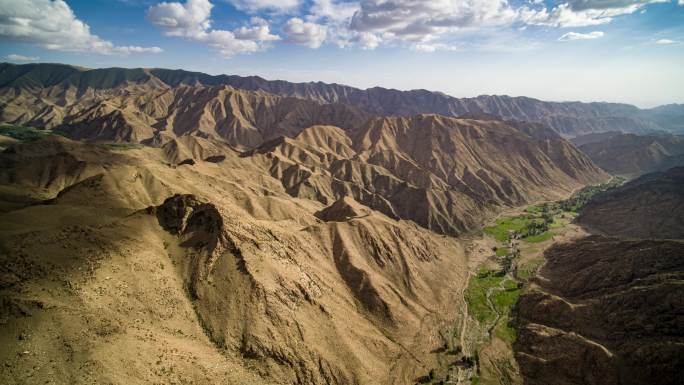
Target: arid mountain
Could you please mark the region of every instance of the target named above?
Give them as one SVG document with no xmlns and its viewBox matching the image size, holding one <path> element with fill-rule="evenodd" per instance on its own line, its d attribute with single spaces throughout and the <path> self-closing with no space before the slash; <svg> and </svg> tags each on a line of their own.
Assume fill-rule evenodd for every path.
<svg viewBox="0 0 684 385">
<path fill-rule="evenodd" d="M 293 198 L 278 179 L 273 178 L 251 159 L 226 150 L 208 162 L 198 159 L 178 166 L 168 163 L 164 148 L 138 147 L 112 149 L 53 136 L 33 143 L 15 145 L 0 155 L 0 185 L 3 211 L 0 229 L 1 360 L 0 381 L 4 384 L 53 383 L 150 383 L 154 382 L 268 384 L 409 384 L 436 365 L 433 350 L 444 343 L 439 331 L 450 326 L 463 302 L 451 297 L 465 286 L 467 263 L 462 245 L 456 239 L 439 236 L 408 221 L 397 221 L 346 198 L 341 204 L 324 205 L 314 200 Z"/>
<path fill-rule="evenodd" d="M 43 97 L 62 94 L 68 89 L 71 93 L 80 97 L 101 90 L 116 88 L 126 84 L 151 84 L 157 87 L 171 88 L 181 86 L 230 86 L 240 89 L 266 92 L 282 96 L 306 99 L 325 104 L 338 103 L 353 106 L 373 115 L 390 116 L 411 116 L 419 114 L 439 114 L 447 116 L 456 116 L 476 114 L 489 114 L 503 120 L 525 121 L 545 124 L 564 136 L 571 137 L 594 132 L 617 131 L 640 133 L 681 130 L 684 107 L 677 105 L 647 110 L 642 110 L 630 105 L 606 103 L 547 102 L 525 97 L 493 96 L 481 96 L 474 98 L 455 98 L 442 93 L 423 90 L 402 91 L 377 87 L 364 90 L 336 84 L 314 83 L 292 83 L 284 81 L 269 81 L 258 77 L 216 76 L 180 70 L 152 69 L 130 69 L 114 68 L 89 70 L 60 64 L 37 64 L 17 65 L 6 63 L 0 65 L 0 100 L 3 107 L 0 115 L 3 121 L 10 122 L 18 117 L 4 112 L 7 100 L 21 90 L 35 92 L 40 89 Z"/>
<path fill-rule="evenodd" d="M 436 233 L 457 234 L 474 229 L 486 218 L 509 206 L 556 196 L 608 177 L 566 140 L 536 139 L 502 122 L 449 118 L 433 115 L 404 118 L 374 118 L 354 130 L 315 124 L 292 137 L 278 136 L 245 153 L 235 150 L 213 126 L 231 100 L 240 106 L 245 122 L 261 121 L 247 112 L 256 110 L 282 117 L 269 133 L 294 134 L 300 108 L 333 108 L 308 101 L 235 90 L 228 87 L 182 87 L 156 94 L 118 95 L 73 115 L 79 124 L 57 126 L 56 130 L 87 138 L 103 126 L 94 110 L 112 111 L 123 118 L 141 139 L 149 126 L 151 137 L 140 144 L 77 141 L 54 135 L 29 143 L 10 143 L 0 155 L 0 292 L 3 326 L 0 336 L 1 383 L 16 384 L 51 381 L 59 383 L 148 383 L 152 382 L 270 384 L 412 384 L 439 364 L 435 349 L 443 346 L 465 304 L 456 294 L 464 291 L 469 267 L 463 241 Z M 175 111 L 164 131 L 149 119 Z M 182 107 L 194 104 L 202 106 L 199 116 Z M 186 127 L 192 135 L 177 135 L 174 130 Z M 185 101 L 172 109 L 165 107 L 179 100 Z"/>
<path fill-rule="evenodd" d="M 684 239 L 684 167 L 677 167 L 664 172 L 647 174 L 625 185 L 598 196 L 591 201 L 582 212 L 578 220 L 581 225 L 608 235 L 630 238 L 663 239 Z"/>
<path fill-rule="evenodd" d="M 141 84 L 124 84 L 116 88 L 102 89 L 89 88 L 82 94 L 76 85 L 65 88 L 57 86 L 31 91 L 24 89 L 5 88 L 0 90 L 0 97 L 3 107 L 0 113 L 3 121 L 15 124 L 49 128 L 77 139 L 141 143 L 158 142 L 190 134 L 223 140 L 237 148 L 250 148 L 260 145 L 266 140 L 283 135 L 293 136 L 306 127 L 318 124 L 332 124 L 349 130 L 362 125 L 369 117 L 366 113 L 349 106 L 338 104 L 323 104 L 301 99 L 275 96 L 267 93 L 237 90 L 229 86 L 183 86 L 171 88 L 151 82 Z"/>
<path fill-rule="evenodd" d="M 425 108 L 439 109 L 442 99 L 455 103 L 460 100 L 427 91 L 360 90 L 321 83 L 301 84 L 153 69 L 88 69 L 55 65 L 3 66 L 0 75 L 0 120 L 18 125 L 4 126 L 0 140 L 0 313 L 0 383 L 139 384 L 145 383 L 346 385 L 407 384 L 429 381 L 435 368 L 468 366 L 458 384 L 465 385 L 482 369 L 484 385 L 499 366 L 478 363 L 498 357 L 492 349 L 478 357 L 477 336 L 492 333 L 476 325 L 464 298 L 470 278 L 493 253 L 491 241 L 473 241 L 482 225 L 508 209 L 521 210 L 528 204 L 564 198 L 584 185 L 601 183 L 610 177 L 557 131 L 549 116 L 558 113 L 604 119 L 593 107 L 611 116 L 631 113 L 629 106 L 548 103 L 522 98 L 492 97 L 474 99 L 479 107 L 450 116 L 413 112 Z M 642 305 L 647 317 L 662 313 L 659 303 L 678 309 L 679 240 L 626 240 L 599 235 L 554 248 L 533 290 L 519 302 L 520 341 L 534 341 L 535 345 L 516 348 L 521 373 L 534 384 L 611 383 L 613 374 L 632 375 L 622 364 L 647 368 L 635 377 L 674 369 L 654 364 L 658 356 L 671 363 L 681 357 L 675 317 L 626 321 Z M 637 216 L 681 211 L 678 173 L 615 190 L 615 218 L 597 222 L 585 211 L 580 220 L 622 235 Z M 575 356 L 588 351 L 600 355 L 606 348 L 612 355 L 599 361 L 609 369 L 600 371 Z M 643 221 L 644 226 L 681 226 L 677 216 L 667 221 Z M 599 213 L 612 203 L 595 200 L 587 208 Z M 22 136 L 20 124 L 45 127 Z M 568 361 L 577 369 L 566 373 L 556 366 Z M 625 226 L 601 227 L 614 220 L 625 220 Z M 532 124 L 519 121 L 520 117 L 537 116 Z M 576 373 L 589 373 L 589 380 L 571 377 Z M 638 206 L 645 198 L 654 208 Z M 568 340 L 579 345 L 553 345 Z"/>
<path fill-rule="evenodd" d="M 672 385 L 684 382 L 684 336 L 681 310 L 684 306 L 684 216 L 684 167 L 663 173 L 649 174 L 594 199 L 583 210 L 578 222 L 591 231 L 600 230 L 601 235 L 592 235 L 569 243 L 556 245 L 545 253 L 546 262 L 529 291 L 520 298 L 517 307 L 518 338 L 514 346 L 525 384 L 628 385 L 645 384 Z"/>
<path fill-rule="evenodd" d="M 411 220 L 424 227 L 442 234 L 461 234 L 477 228 L 484 219 L 503 208 L 544 199 L 561 197 L 582 186 L 604 180 L 607 176 L 573 146 L 542 124 L 505 123 L 489 118 L 485 120 L 459 119 L 434 115 L 376 118 L 346 104 L 321 104 L 310 100 L 276 96 L 260 91 L 245 91 L 222 85 L 176 85 L 172 89 L 153 79 L 142 83 L 125 83 L 118 87 L 100 89 L 100 84 L 110 87 L 113 81 L 92 73 L 93 85 L 78 97 L 82 83 L 71 84 L 65 89 L 55 86 L 34 90 L 5 88 L 7 103 L 3 112 L 6 120 L 22 124 L 52 126 L 54 131 L 75 139 L 140 143 L 163 148 L 169 162 L 174 164 L 220 155 L 219 149 L 230 146 L 239 150 L 251 150 L 243 155 L 281 181 L 287 192 L 294 197 L 315 200 L 326 205 L 347 196 L 390 217 Z M 24 112 L 32 109 L 43 111 L 36 116 Z"/>
<path fill-rule="evenodd" d="M 684 165 L 684 137 L 671 135 L 645 136 L 612 132 L 611 133 L 593 134 L 577 137 L 572 140 L 575 145 L 592 159 L 598 166 L 615 175 L 636 176 L 649 172 L 665 170 L 674 167 Z"/>
<path fill-rule="evenodd" d="M 422 226 L 439 233 L 457 235 L 479 227 L 484 219 L 502 208 L 538 200 L 564 196 L 580 186 L 605 180 L 608 176 L 564 139 L 542 140 L 533 138 L 501 122 L 448 118 L 436 115 L 422 115 L 410 118 L 376 118 L 352 133 L 330 126 L 316 126 L 307 129 L 294 138 L 279 138 L 245 154 L 279 180 L 292 196 L 316 200 L 326 205 L 347 196 L 392 218 L 410 219 Z"/>
</svg>

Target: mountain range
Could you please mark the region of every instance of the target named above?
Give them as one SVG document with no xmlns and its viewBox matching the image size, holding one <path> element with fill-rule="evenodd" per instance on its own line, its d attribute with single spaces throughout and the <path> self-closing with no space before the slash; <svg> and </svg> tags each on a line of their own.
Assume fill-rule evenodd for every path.
<svg viewBox="0 0 684 385">
<path fill-rule="evenodd" d="M 0 294 L 0 383 L 71 383 L 293 384 L 316 385 L 437 383 L 435 372 L 457 384 L 580 384 L 574 373 L 588 373 L 601 381 L 635 374 L 645 376 L 659 368 L 673 374 L 679 347 L 667 347 L 679 296 L 668 297 L 665 311 L 653 299 L 675 292 L 681 242 L 664 239 L 639 242 L 629 237 L 681 237 L 681 215 L 667 216 L 681 211 L 681 170 L 641 178 L 590 202 L 578 221 L 596 234 L 580 239 L 570 221 L 575 212 L 564 212 L 544 223 L 542 202 L 561 200 L 611 179 L 612 165 L 603 152 L 580 148 L 643 132 L 660 139 L 679 129 L 681 105 L 642 110 L 628 105 L 601 103 L 559 103 L 501 96 L 458 99 L 437 92 L 355 88 L 321 83 L 294 83 L 162 69 L 90 69 L 58 64 L 0 65 Z M 497 337 L 485 349 L 482 342 L 505 329 L 500 303 L 513 303 L 526 283 L 509 280 L 504 273 L 480 274 L 483 267 L 499 269 L 501 257 L 515 257 L 519 231 L 535 231 L 545 225 L 549 231 L 531 235 L 527 250 L 541 255 L 553 242 L 555 227 L 573 227 L 563 244 L 549 248 L 539 276 L 533 271 L 518 308 L 516 346 Z M 650 314 L 662 310 L 664 316 L 654 321 L 639 319 L 650 334 L 634 333 L 623 314 L 642 307 Z M 639 346 L 662 351 L 666 363 L 638 365 L 651 350 L 628 353 Z M 602 359 L 604 372 L 580 360 L 587 351 Z M 477 302 L 496 318 L 491 328 L 476 312 Z M 507 243 L 483 231 L 484 225 L 494 223 Z M 649 161 L 629 170 L 641 173 L 663 164 Z M 625 284 L 619 287 L 605 285 L 602 275 Z M 660 256 L 640 253 L 653 247 L 667 252 Z M 476 282 L 495 282 L 479 293 Z M 606 309 L 625 311 L 613 317 Z"/>
<path fill-rule="evenodd" d="M 383 116 L 410 116 L 418 114 L 437 114 L 456 117 L 465 115 L 486 114 L 502 120 L 511 120 L 540 123 L 547 125 L 567 138 L 594 132 L 618 131 L 643 134 L 663 131 L 668 132 L 683 132 L 684 105 L 668 105 L 645 110 L 627 104 L 607 103 L 547 102 L 525 97 L 493 96 L 480 96 L 473 98 L 455 98 L 442 93 L 423 90 L 402 91 L 377 87 L 364 90 L 337 84 L 328 84 L 320 82 L 294 83 L 283 81 L 269 81 L 256 76 L 246 77 L 226 75 L 214 76 L 190 71 L 147 68 L 130 69 L 118 68 L 90 69 L 58 64 L 34 64 L 18 65 L 3 63 L 0 67 L 0 100 L 4 106 L 13 98 L 28 93 L 47 104 L 39 116 L 22 116 L 4 112 L 7 107 L 3 108 L 0 118 L 4 121 L 20 124 L 50 125 L 56 123 L 49 114 L 59 114 L 57 107 L 65 107 L 71 98 L 89 96 L 120 87 L 134 85 L 158 90 L 186 86 L 202 86 L 209 87 L 226 86 L 249 91 L 262 91 L 275 95 L 309 100 L 324 104 L 337 103 L 355 107 L 369 114 Z M 34 95 L 39 89 L 41 95 Z"/>
<path fill-rule="evenodd" d="M 640 135 L 616 132 L 608 132 L 584 135 L 571 140 L 579 149 L 590 157 L 601 168 L 613 174 L 634 177 L 647 173 L 657 171 L 664 171 L 672 167 L 684 165 L 684 136 L 663 134 L 659 135 Z"/>
</svg>

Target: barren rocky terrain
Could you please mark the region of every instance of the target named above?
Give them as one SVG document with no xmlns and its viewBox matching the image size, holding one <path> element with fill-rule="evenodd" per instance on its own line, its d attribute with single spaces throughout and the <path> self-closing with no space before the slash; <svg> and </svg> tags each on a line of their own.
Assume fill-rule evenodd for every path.
<svg viewBox="0 0 684 385">
<path fill-rule="evenodd" d="M 608 132 L 610 133 L 592 134 L 577 137 L 572 140 L 582 152 L 586 154 L 601 168 L 613 174 L 631 177 L 636 177 L 649 172 L 662 171 L 675 167 L 684 165 L 684 137 L 675 135 L 645 135 L 625 134 L 617 132 Z"/>
<path fill-rule="evenodd" d="M 0 359 L 1 384 L 173 383 L 178 384 L 381 384 L 448 383 L 515 384 L 646 383 L 647 376 L 679 378 L 681 281 L 681 169 L 647 176 L 593 198 L 574 225 L 574 207 L 551 215 L 537 203 L 560 201 L 612 177 L 564 137 L 582 132 L 608 131 L 616 119 L 638 132 L 664 128 L 623 105 L 543 102 L 525 98 L 489 97 L 461 100 L 425 91 L 361 90 L 319 83 L 300 84 L 156 69 L 88 69 L 59 65 L 1 65 L 0 70 Z M 557 227 L 531 234 L 542 223 Z M 536 276 L 544 253 L 547 262 Z"/>
<path fill-rule="evenodd" d="M 487 114 L 502 120 L 511 120 L 541 123 L 568 137 L 598 132 L 618 131 L 642 134 L 657 132 L 683 132 L 684 106 L 675 104 L 647 110 L 642 110 L 632 105 L 611 103 L 547 102 L 531 98 L 490 95 L 484 95 L 473 98 L 455 98 L 442 93 L 423 90 L 402 91 L 377 87 L 364 90 L 337 84 L 328 84 L 320 82 L 294 83 L 283 81 L 271 81 L 256 77 L 245 77 L 224 75 L 214 76 L 197 72 L 161 69 L 127 68 L 90 69 L 58 64 L 38 64 L 18 65 L 3 63 L 0 67 L 0 87 L 9 90 L 44 90 L 41 97 L 48 98 L 59 96 L 61 101 L 68 100 L 67 95 L 87 96 L 100 90 L 116 88 L 126 84 L 167 89 L 181 86 L 230 87 L 250 91 L 261 91 L 275 95 L 311 100 L 323 104 L 343 104 L 352 106 L 373 115 L 394 116 L 410 116 L 427 113 L 448 116 Z M 48 109 L 35 109 L 42 112 L 41 119 L 52 113 Z M 14 123 L 26 123 L 28 116 Z M 51 106 L 65 104 L 58 101 Z M 8 97 L 0 94 L 0 100 Z"/>
</svg>

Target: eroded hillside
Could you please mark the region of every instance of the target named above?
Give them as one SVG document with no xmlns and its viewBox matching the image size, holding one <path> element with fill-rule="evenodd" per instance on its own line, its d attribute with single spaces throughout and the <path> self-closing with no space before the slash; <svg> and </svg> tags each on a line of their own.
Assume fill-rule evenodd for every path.
<svg viewBox="0 0 684 385">
<path fill-rule="evenodd" d="M 545 253 L 545 263 L 528 291 L 521 297 L 517 307 L 518 338 L 514 346 L 525 384 L 677 384 L 684 380 L 682 359 L 684 352 L 684 337 L 682 333 L 680 309 L 684 306 L 682 283 L 684 276 L 682 232 L 682 168 L 662 173 L 650 174 L 596 197 L 584 208 L 578 222 L 601 235 L 592 235 L 553 247 Z"/>
<path fill-rule="evenodd" d="M 452 298 L 464 281 L 466 261 L 461 245 L 455 240 L 439 236 L 410 222 L 393 220 L 374 210 L 360 216 L 316 218 L 325 205 L 315 201 L 291 197 L 282 184 L 248 159 L 224 151 L 221 162 L 196 159 L 194 164 L 172 165 L 161 148 L 110 149 L 53 137 L 40 142 L 20 145 L 1 155 L 3 164 L 2 269 L 3 383 L 32 383 L 49 379 L 59 383 L 227 382 L 232 383 L 407 383 L 426 372 L 433 359 L 429 352 L 440 343 L 436 331 L 447 325 L 462 304 Z M 58 168 L 58 162 L 82 166 Z"/>
<path fill-rule="evenodd" d="M 578 137 L 572 140 L 580 150 L 586 154 L 601 168 L 613 174 L 635 177 L 649 172 L 664 171 L 673 167 L 684 165 L 684 137 L 672 135 L 643 135 L 625 134 L 613 132 L 612 133 L 594 134 Z"/>
<path fill-rule="evenodd" d="M 217 138 L 187 135 L 145 145 L 82 142 L 51 134 L 35 141 L 11 144 L 0 156 L 0 170 L 3 323 L 3 383 L 30 383 L 50 379 L 64 383 L 137 383 L 172 380 L 180 382 L 384 384 L 411 383 L 427 374 L 442 358 L 433 351 L 444 344 L 465 306 L 462 296 L 469 268 L 464 242 L 434 233 L 472 231 L 486 215 L 458 205 L 470 198 L 476 207 L 488 214 L 530 199 L 558 194 L 606 176 L 567 142 L 535 139 L 503 123 L 423 116 L 419 117 L 372 120 L 353 134 L 334 126 L 314 126 L 291 138 L 282 137 L 243 154 Z M 444 227 L 434 218 L 462 218 L 462 227 Z M 134 356 L 128 352 L 131 345 L 140 347 Z M 518 169 L 514 179 L 506 175 Z"/>
<path fill-rule="evenodd" d="M 362 110 L 369 114 L 387 116 L 411 116 L 419 114 L 438 114 L 446 116 L 459 116 L 477 114 L 487 114 L 502 120 L 513 120 L 540 123 L 548 126 L 564 136 L 571 137 L 595 132 L 620 131 L 643 134 L 663 131 L 682 132 L 683 105 L 671 105 L 645 110 L 630 105 L 610 103 L 548 102 L 526 97 L 514 97 L 494 95 L 484 95 L 472 98 L 456 98 L 442 93 L 419 89 L 406 91 L 376 87 L 364 90 L 343 85 L 318 82 L 294 83 L 283 81 L 271 81 L 258 77 L 243 77 L 231 75 L 212 76 L 207 74 L 180 70 L 156 69 L 129 69 L 119 68 L 89 69 L 57 64 L 38 64 L 16 65 L 2 62 L 0 66 L 0 87 L 23 91 L 48 90 L 51 96 L 62 95 L 66 89 L 80 97 L 98 90 L 116 88 L 128 84 L 172 88 L 183 86 L 227 86 L 250 91 L 261 91 L 276 95 L 310 100 L 321 104 L 342 103 Z"/>
</svg>

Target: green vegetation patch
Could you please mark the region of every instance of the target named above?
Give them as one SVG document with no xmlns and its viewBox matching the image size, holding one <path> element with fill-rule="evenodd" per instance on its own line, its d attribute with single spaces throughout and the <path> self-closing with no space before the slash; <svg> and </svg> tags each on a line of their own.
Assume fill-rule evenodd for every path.
<svg viewBox="0 0 684 385">
<path fill-rule="evenodd" d="M 597 185 L 587 186 L 577 192 L 570 198 L 564 201 L 558 202 L 559 208 L 564 211 L 579 212 L 595 195 L 620 186 L 626 182 L 626 179 L 621 177 L 614 177 L 609 182 Z"/>
<path fill-rule="evenodd" d="M 499 312 L 503 314 L 508 312 L 513 306 L 516 302 L 520 294 L 520 290 L 519 289 L 517 283 L 511 280 L 506 280 L 504 283 L 504 290 L 496 290 L 492 292 L 491 299 L 494 304 Z M 506 284 L 509 283 L 513 285 L 510 288 L 505 286 L 511 286 Z"/>
<path fill-rule="evenodd" d="M 515 328 L 509 325 L 510 321 L 510 312 L 517 302 L 522 290 L 516 281 L 508 279 L 503 282 L 504 290 L 497 291 L 492 294 L 491 299 L 501 316 L 494 330 L 494 332 L 497 337 L 510 344 L 514 342 L 517 336 Z"/>
<path fill-rule="evenodd" d="M 484 233 L 494 236 L 499 242 L 504 242 L 509 238 L 509 232 L 515 231 L 519 232 L 526 228 L 529 223 L 533 221 L 532 217 L 528 216 L 520 216 L 516 217 L 512 217 L 502 218 L 497 221 L 495 226 L 490 226 L 483 229 Z"/>
<path fill-rule="evenodd" d="M 541 213 L 544 207 L 544 205 L 543 204 L 540 204 L 536 205 L 531 205 L 527 207 L 525 211 L 531 214 L 537 214 Z"/>
<path fill-rule="evenodd" d="M 489 307 L 487 300 L 487 293 L 490 288 L 497 287 L 506 278 L 494 271 L 482 268 L 476 276 L 470 279 L 465 295 L 469 311 L 478 321 L 482 323 L 495 321 L 496 313 Z"/>
<path fill-rule="evenodd" d="M 498 257 L 502 257 L 508 255 L 510 251 L 511 250 L 507 247 L 498 247 L 495 252 Z"/>
<path fill-rule="evenodd" d="M 503 316 L 500 320 L 495 329 L 495 335 L 502 340 L 511 345 L 516 340 L 517 336 L 517 332 L 515 328 L 509 325 L 510 321 L 510 316 Z"/>
<path fill-rule="evenodd" d="M 549 231 L 546 231 L 540 234 L 532 235 L 522 238 L 523 241 L 531 243 L 537 243 L 549 240 L 553 237 L 553 233 Z"/>
<path fill-rule="evenodd" d="M 471 278 L 465 294 L 469 311 L 480 323 L 491 323 L 496 319 L 497 313 L 502 315 L 507 315 L 516 302 L 520 294 L 521 289 L 516 281 L 506 277 L 494 270 L 489 270 L 482 268 L 476 276 Z M 495 309 L 491 308 L 487 300 L 487 293 L 490 292 L 490 300 Z"/>
<path fill-rule="evenodd" d="M 8 124 L 0 124 L 0 135 L 7 136 L 23 142 L 29 142 L 38 140 L 48 136 L 56 134 L 51 131 L 47 130 L 40 129 L 32 127 L 27 127 L 19 126 Z"/>
<path fill-rule="evenodd" d="M 544 260 L 543 257 L 539 257 L 532 260 L 524 264 L 519 264 L 516 273 L 516 277 L 521 280 L 527 280 L 534 276 L 539 267 L 543 264 Z"/>
</svg>

